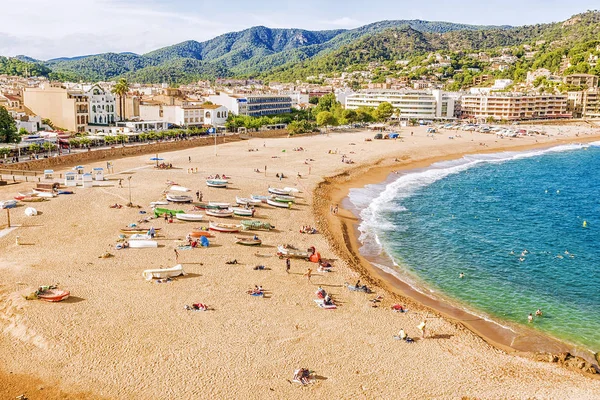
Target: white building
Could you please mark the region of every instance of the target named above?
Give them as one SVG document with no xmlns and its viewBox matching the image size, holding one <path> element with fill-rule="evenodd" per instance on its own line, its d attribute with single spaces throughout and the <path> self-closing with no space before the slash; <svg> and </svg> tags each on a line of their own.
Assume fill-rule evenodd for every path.
<svg viewBox="0 0 600 400">
<path fill-rule="evenodd" d="M 159 131 L 168 129 L 168 123 L 164 121 L 121 121 L 117 123 L 117 130 L 113 130 L 112 133 L 117 133 L 121 132 L 123 133 L 136 132 Z"/>
<path fill-rule="evenodd" d="M 455 99 L 440 90 L 432 90 L 431 93 L 420 91 L 377 90 L 376 90 L 367 90 L 358 92 L 347 96 L 345 106 L 348 109 L 356 109 L 360 107 L 371 107 L 375 108 L 384 102 L 388 102 L 396 109 L 401 109 L 400 119 L 408 119 L 412 118 L 423 119 L 443 119 L 454 118 Z"/>
<path fill-rule="evenodd" d="M 183 127 L 189 127 L 209 125 L 216 127 L 223 127 L 228 117 L 228 110 L 223 106 L 211 104 L 212 105 L 166 105 L 154 103 L 140 104 L 140 119 L 143 121 L 163 121 L 175 125 Z"/>
<path fill-rule="evenodd" d="M 111 93 L 103 89 L 98 85 L 94 85 L 86 94 L 88 98 L 89 108 L 89 125 L 102 125 L 106 126 L 110 125 L 114 125 L 116 119 L 115 109 L 116 105 L 115 96 Z"/>
<path fill-rule="evenodd" d="M 493 90 L 503 90 L 507 88 L 509 86 L 513 84 L 513 80 L 509 79 L 498 79 L 494 81 L 494 85 L 490 88 Z"/>
<path fill-rule="evenodd" d="M 209 96 L 209 100 L 214 103 L 222 105 L 235 115 L 247 115 L 257 117 L 268 115 L 273 115 L 287 113 L 291 113 L 292 100 L 290 96 L 282 95 L 237 95 L 221 92 L 220 94 Z"/>
</svg>

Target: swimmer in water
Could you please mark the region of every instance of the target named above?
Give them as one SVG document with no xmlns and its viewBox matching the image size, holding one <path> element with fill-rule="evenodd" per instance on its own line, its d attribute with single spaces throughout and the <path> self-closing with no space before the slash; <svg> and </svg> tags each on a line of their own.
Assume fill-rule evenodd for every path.
<svg viewBox="0 0 600 400">
<path fill-rule="evenodd" d="M 519 260 L 521 262 L 525 261 L 525 258 L 524 257 L 520 257 Z"/>
<path fill-rule="evenodd" d="M 530 313 L 528 317 L 528 322 L 531 323 L 533 322 L 533 315 Z"/>
<path fill-rule="evenodd" d="M 536 316 L 541 317 L 543 314 L 541 310 L 542 309 L 538 309 L 535 313 Z"/>
<path fill-rule="evenodd" d="M 510 255 L 514 255 L 515 254 L 514 251 L 512 251 L 508 254 Z"/>
<path fill-rule="evenodd" d="M 462 278 L 460 279 L 464 278 L 465 274 L 464 276 L 464 273 L 461 272 L 459 275 L 459 278 Z"/>
</svg>

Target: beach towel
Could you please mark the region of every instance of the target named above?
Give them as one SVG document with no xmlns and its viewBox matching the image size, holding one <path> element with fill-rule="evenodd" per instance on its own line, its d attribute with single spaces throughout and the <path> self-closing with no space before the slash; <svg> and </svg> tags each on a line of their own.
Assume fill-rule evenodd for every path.
<svg viewBox="0 0 600 400">
<path fill-rule="evenodd" d="M 263 297 L 264 296 L 264 292 L 260 292 L 262 293 L 250 293 L 251 296 L 259 297 Z"/>
<path fill-rule="evenodd" d="M 335 309 L 338 307 L 334 304 L 326 305 L 324 302 L 324 300 L 318 299 L 314 299 L 315 303 L 321 308 L 326 309 Z"/>
<path fill-rule="evenodd" d="M 178 248 L 180 250 L 192 250 L 192 246 L 190 245 L 179 245 Z"/>
</svg>

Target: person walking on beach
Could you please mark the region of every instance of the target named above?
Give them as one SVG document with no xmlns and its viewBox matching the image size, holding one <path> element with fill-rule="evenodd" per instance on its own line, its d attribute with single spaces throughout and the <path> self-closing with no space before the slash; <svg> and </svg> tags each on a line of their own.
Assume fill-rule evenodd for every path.
<svg viewBox="0 0 600 400">
<path fill-rule="evenodd" d="M 118 187 L 120 188 L 124 187 L 122 185 L 122 179 L 119 179 L 118 182 Z"/>
<path fill-rule="evenodd" d="M 289 257 L 287 257 L 286 260 L 286 273 L 290 274 L 289 273 L 291 265 L 291 262 Z"/>
<path fill-rule="evenodd" d="M 421 338 L 425 338 L 426 330 L 426 322 L 424 319 L 417 327 L 421 332 Z"/>
<path fill-rule="evenodd" d="M 179 253 L 177 249 L 175 247 L 174 251 L 176 260 L 177 263 L 179 258 Z"/>
<path fill-rule="evenodd" d="M 198 191 L 196 191 L 196 195 L 197 201 L 200 201 L 200 192 Z"/>
<path fill-rule="evenodd" d="M 188 159 L 189 163 L 191 163 L 191 156 L 189 156 Z"/>
<path fill-rule="evenodd" d="M 306 273 L 304 274 L 307 278 L 308 282 L 311 282 L 312 269 L 310 268 L 308 268 Z"/>
<path fill-rule="evenodd" d="M 338 214 L 338 206 L 336 203 L 334 210 L 334 214 Z"/>
</svg>

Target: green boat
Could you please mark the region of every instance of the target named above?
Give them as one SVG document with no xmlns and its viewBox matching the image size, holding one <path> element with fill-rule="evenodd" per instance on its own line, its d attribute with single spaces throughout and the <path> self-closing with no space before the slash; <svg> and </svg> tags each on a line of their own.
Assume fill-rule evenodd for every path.
<svg viewBox="0 0 600 400">
<path fill-rule="evenodd" d="M 266 230 L 268 231 L 275 228 L 276 227 L 267 222 L 258 221 L 254 220 L 242 220 L 240 222 L 244 229 L 245 230 Z"/>
<path fill-rule="evenodd" d="M 182 210 L 174 210 L 163 208 L 156 208 L 155 207 L 154 212 L 155 217 L 160 217 L 165 215 L 166 214 L 173 216 L 176 214 L 181 214 L 186 212 Z"/>
</svg>

